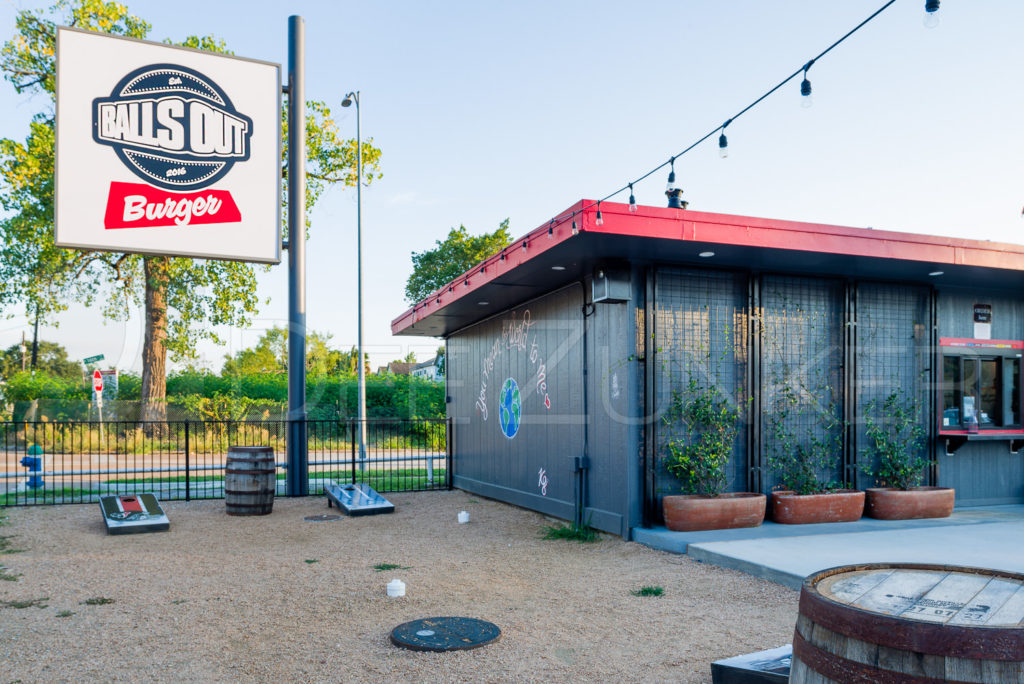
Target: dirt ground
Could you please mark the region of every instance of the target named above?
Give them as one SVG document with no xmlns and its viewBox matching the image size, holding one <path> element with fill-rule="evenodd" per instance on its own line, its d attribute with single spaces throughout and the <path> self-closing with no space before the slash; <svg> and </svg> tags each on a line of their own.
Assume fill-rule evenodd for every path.
<svg viewBox="0 0 1024 684">
<path fill-rule="evenodd" d="M 0 581 L 0 678 L 4 682 L 154 681 L 307 682 L 425 682 L 636 681 L 709 682 L 712 660 L 789 643 L 797 615 L 797 592 L 774 584 L 611 537 L 589 544 L 539 538 L 549 519 L 535 513 L 456 491 L 394 494 L 395 514 L 307 523 L 305 516 L 332 513 L 324 498 L 277 499 L 269 517 L 229 517 L 222 501 L 165 502 L 172 528 L 165 533 L 107 536 L 97 504 L 0 509 L 7 520 L 0 533 L 18 553 L 0 554 L 0 574 L 20 575 L 16 581 Z M 477 650 L 448 653 L 415 652 L 397 648 L 388 641 L 390 630 L 402 622 L 434 616 L 463 616 L 487 619 L 502 628 L 501 640 Z M 407 583 L 405 598 L 387 598 L 384 585 L 395 577 Z M 632 596 L 642 586 L 663 586 L 662 597 Z M 4 603 L 43 599 L 41 606 L 17 608 Z M 373 565 L 393 563 L 406 569 L 379 572 Z M 461 509 L 470 512 L 469 524 L 456 523 Z M 114 599 L 100 606 L 83 603 L 96 598 Z"/>
</svg>

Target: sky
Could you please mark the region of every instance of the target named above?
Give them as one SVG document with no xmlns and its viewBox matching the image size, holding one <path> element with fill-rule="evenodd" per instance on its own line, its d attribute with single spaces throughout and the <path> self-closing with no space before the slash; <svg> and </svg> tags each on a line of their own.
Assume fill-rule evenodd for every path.
<svg viewBox="0 0 1024 684">
<path fill-rule="evenodd" d="M 127 0 L 128 9 L 152 23 L 151 39 L 213 34 L 240 55 L 287 65 L 287 16 L 297 14 L 306 20 L 307 97 L 330 103 L 343 135 L 355 137 L 355 109 L 337 106 L 347 91 L 361 90 L 362 133 L 382 150 L 382 178 L 363 191 L 364 346 L 374 367 L 414 352 L 420 361 L 432 357 L 439 339 L 391 336 L 389 322 L 411 306 L 402 296 L 413 252 L 428 249 L 461 224 L 473 233 L 492 231 L 507 217 L 514 236 L 526 234 L 581 198 L 600 198 L 659 165 L 731 117 L 883 5 L 884 0 L 664 1 L 411 2 Z M 716 136 L 676 161 L 677 177 L 693 210 L 1024 243 L 1024 133 L 1021 129 L 1024 4 L 1018 0 L 942 1 L 940 26 L 928 30 L 922 24 L 924 0 L 900 0 L 810 69 L 814 107 L 800 108 L 799 77 L 728 126 L 730 157 L 718 158 Z M 331 188 L 313 211 L 307 254 L 307 323 L 344 350 L 356 345 L 356 194 L 353 188 Z M 124 321 L 103 321 L 99 307 L 74 306 L 52 326 L 41 326 L 40 338 L 64 344 L 73 359 L 103 353 L 107 367 L 139 371 L 142 347 L 141 311 Z M 259 275 L 260 312 L 246 329 L 220 329 L 225 345 L 201 344 L 199 364 L 219 372 L 225 355 L 252 345 L 267 328 L 287 322 L 287 259 Z M 0 136 L 21 140 L 43 99 L 20 96 L 5 82 L 0 85 Z M 0 349 L 33 335 L 23 311 L 0 311 Z M 664 207 L 665 171 L 635 186 L 638 203 Z M 12 37 L 16 11 L 51 4 L 8 0 L 0 3 L 0 39 Z"/>
</svg>

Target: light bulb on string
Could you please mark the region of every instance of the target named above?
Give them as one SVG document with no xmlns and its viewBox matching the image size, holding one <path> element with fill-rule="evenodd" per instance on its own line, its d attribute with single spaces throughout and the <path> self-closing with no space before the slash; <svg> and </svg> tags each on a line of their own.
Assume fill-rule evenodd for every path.
<svg viewBox="0 0 1024 684">
<path fill-rule="evenodd" d="M 938 13 L 940 4 L 940 0 L 926 0 L 925 5 L 925 13 L 923 19 L 923 25 L 927 28 L 934 28 L 938 26 L 940 22 L 940 17 Z"/>
<path fill-rule="evenodd" d="M 629 198 L 629 209 L 630 213 L 636 213 L 638 209 L 633 191 L 632 183 L 630 183 L 629 186 L 630 193 Z"/>
<path fill-rule="evenodd" d="M 573 214 L 573 216 L 571 228 L 571 232 L 574 236 L 578 234 L 578 227 L 577 223 L 575 219 L 575 214 Z"/>
<path fill-rule="evenodd" d="M 597 209 L 595 223 L 596 226 L 602 226 L 604 223 L 604 221 L 600 207 L 600 201 L 597 204 Z"/>
<path fill-rule="evenodd" d="M 800 86 L 801 100 L 801 108 L 810 108 L 813 104 L 813 99 L 811 82 L 808 80 L 807 75 L 808 69 L 813 65 L 814 61 L 813 59 L 803 67 L 803 79 Z"/>
<path fill-rule="evenodd" d="M 728 142 L 725 133 L 725 129 L 731 124 L 732 120 L 730 117 L 721 127 L 721 134 L 718 141 L 719 153 L 720 158 L 727 158 L 729 153 L 728 150 Z"/>
<path fill-rule="evenodd" d="M 670 173 L 667 180 L 666 194 L 671 196 L 671 195 L 676 189 L 676 178 L 674 168 L 674 164 L 675 156 L 670 159 Z"/>
</svg>

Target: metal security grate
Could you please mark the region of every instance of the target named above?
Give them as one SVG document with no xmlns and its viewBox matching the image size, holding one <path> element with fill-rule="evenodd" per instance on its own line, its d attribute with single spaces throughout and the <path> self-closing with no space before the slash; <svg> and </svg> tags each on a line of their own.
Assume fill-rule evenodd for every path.
<svg viewBox="0 0 1024 684">
<path fill-rule="evenodd" d="M 843 444 L 843 373 L 844 341 L 842 283 L 832 280 L 776 276 L 765 276 L 762 281 L 761 387 L 762 435 L 764 462 L 784 449 L 773 426 L 780 422 L 792 434 L 795 442 L 807 448 L 815 440 L 836 452 L 830 465 L 818 471 L 818 480 L 836 482 L 842 480 Z M 778 485 L 778 474 L 767 469 L 764 480 L 766 492 Z"/>
<path fill-rule="evenodd" d="M 855 410 L 852 421 L 857 448 L 853 456 L 858 462 L 868 458 L 863 449 L 868 444 L 865 420 L 869 405 L 873 402 L 881 404 L 892 391 L 901 390 L 908 401 L 916 400 L 922 427 L 926 426 L 928 375 L 930 371 L 928 326 L 929 310 L 929 294 L 926 288 L 884 283 L 859 283 L 856 289 L 855 306 Z M 872 477 L 854 470 L 850 473 L 861 487 L 873 485 Z M 917 455 L 924 457 L 928 450 L 923 442 Z"/>
<path fill-rule="evenodd" d="M 663 268 L 656 273 L 654 312 L 655 414 L 654 424 L 658 464 L 655 477 L 657 496 L 678 492 L 678 481 L 665 469 L 663 458 L 667 451 L 666 442 L 674 436 L 685 437 L 685 428 L 678 425 L 668 425 L 662 419 L 672 402 L 674 393 L 685 392 L 692 378 L 699 386 L 716 387 L 727 400 L 739 409 L 741 424 L 727 472 L 729 490 L 746 491 L 746 385 L 748 312 L 747 307 L 747 280 L 744 275 L 726 272 Z"/>
</svg>

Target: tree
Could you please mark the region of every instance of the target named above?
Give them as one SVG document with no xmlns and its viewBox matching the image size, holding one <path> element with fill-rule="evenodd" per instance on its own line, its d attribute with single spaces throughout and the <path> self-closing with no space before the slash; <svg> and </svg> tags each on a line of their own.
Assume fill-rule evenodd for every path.
<svg viewBox="0 0 1024 684">
<path fill-rule="evenodd" d="M 510 244 L 512 239 L 509 230 L 509 219 L 506 218 L 495 232 L 474 236 L 470 235 L 464 225 L 451 230 L 444 241 L 437 240 L 435 249 L 412 253 L 413 271 L 408 279 L 405 290 L 406 299 L 410 303 L 418 302 L 486 258 L 494 254 Z"/>
<path fill-rule="evenodd" d="M 39 340 L 37 357 L 36 370 L 67 380 L 81 382 L 83 378 L 82 366 L 77 362 L 69 360 L 66 348 L 56 343 Z M 16 343 L 0 353 L 0 377 L 9 379 L 15 374 L 22 371 L 23 355 L 21 349 L 21 343 Z M 30 350 L 25 350 L 26 370 L 30 356 Z"/>
<path fill-rule="evenodd" d="M 236 352 L 234 356 L 226 355 L 221 375 L 227 377 L 238 377 L 246 375 L 273 374 L 285 374 L 287 370 L 287 329 L 275 326 L 264 333 L 253 347 Z M 331 333 L 324 334 L 310 331 L 307 337 L 306 364 L 307 374 L 311 377 L 334 375 L 351 375 L 357 372 L 356 360 L 359 352 L 354 348 L 347 353 L 330 347 Z"/>
<path fill-rule="evenodd" d="M 53 243 L 53 211 L 55 47 L 55 14 L 69 26 L 137 38 L 146 38 L 151 26 L 118 3 L 101 0 L 77 0 L 71 3 L 59 3 L 48 10 L 18 12 L 15 36 L 0 52 L 0 68 L 18 93 L 43 95 L 48 105 L 33 118 L 26 141 L 0 140 L 0 204 L 6 215 L 0 223 L 0 305 L 20 303 L 46 319 L 75 301 L 89 305 L 102 298 L 104 316 L 123 320 L 133 306 L 145 305 L 145 335 L 143 349 L 141 392 L 143 420 L 163 420 L 166 416 L 166 362 L 168 351 L 174 360 L 194 358 L 198 340 L 220 341 L 213 327 L 219 325 L 247 326 L 257 307 L 255 268 L 247 263 L 59 249 Z M 356 179 L 356 140 L 342 140 L 328 108 L 323 102 L 308 102 L 307 107 L 307 209 L 311 208 L 328 185 L 339 183 L 352 186 L 379 178 L 380 150 L 372 146 L 372 139 L 363 142 L 363 179 Z M 188 36 L 181 45 L 217 52 L 227 52 L 223 42 L 211 37 Z M 281 151 L 286 159 L 287 127 Z"/>
<path fill-rule="evenodd" d="M 406 356 L 403 361 L 406 363 L 416 363 L 417 361 L 415 351 L 410 351 Z"/>
</svg>

